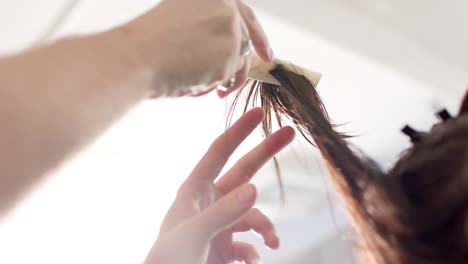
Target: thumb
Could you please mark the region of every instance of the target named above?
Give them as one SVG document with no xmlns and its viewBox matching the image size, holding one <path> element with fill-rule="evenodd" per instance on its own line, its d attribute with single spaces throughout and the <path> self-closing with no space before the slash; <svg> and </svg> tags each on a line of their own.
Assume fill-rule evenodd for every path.
<svg viewBox="0 0 468 264">
<path fill-rule="evenodd" d="M 215 236 L 219 233 L 229 228 L 238 222 L 240 218 L 252 208 L 256 199 L 256 189 L 254 185 L 250 184 L 246 184 L 239 187 L 223 197 L 197 217 L 194 222 L 197 222 L 198 231 L 201 232 L 201 235 L 207 238 L 211 238 Z"/>
</svg>

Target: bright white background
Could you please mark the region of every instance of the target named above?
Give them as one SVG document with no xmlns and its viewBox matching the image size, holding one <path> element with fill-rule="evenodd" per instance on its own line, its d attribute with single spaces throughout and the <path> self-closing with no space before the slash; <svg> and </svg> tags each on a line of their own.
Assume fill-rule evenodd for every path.
<svg viewBox="0 0 468 264">
<path fill-rule="evenodd" d="M 365 0 L 308 0 L 274 1 L 248 1 L 254 6 L 269 36 L 277 56 L 323 73 L 319 89 L 333 119 L 338 123 L 350 122 L 343 129 L 361 136 L 351 140 L 385 167 L 390 166 L 407 144 L 407 140 L 398 130 L 407 122 L 418 129 L 427 129 L 435 120 L 433 113 L 443 106 L 454 112 L 468 82 L 468 54 L 463 48 L 468 46 L 467 22 L 462 10 L 467 10 L 468 4 L 460 0 L 441 1 Z M 159 225 L 179 185 L 215 137 L 223 131 L 229 102 L 217 99 L 213 94 L 202 98 L 152 101 L 139 106 L 74 159 L 55 171 L 22 204 L 0 223 L 0 263 L 140 263 L 156 237 Z M 239 238 L 258 243 L 265 263 L 352 263 L 346 222 L 316 151 L 299 140 L 279 156 L 287 188 L 287 203 L 285 208 L 280 206 L 275 175 L 270 163 L 255 179 L 260 192 L 258 205 L 275 219 L 282 241 L 282 248 L 276 252 L 265 249 L 255 235 L 244 235 Z M 69 34 L 94 32 L 121 23 L 153 6 L 157 1 L 103 0 L 99 1 L 81 0 L 4 1 L 0 2 L 0 54 L 10 54 L 45 40 Z M 259 131 L 252 135 L 236 153 L 230 163 L 261 141 Z"/>
</svg>

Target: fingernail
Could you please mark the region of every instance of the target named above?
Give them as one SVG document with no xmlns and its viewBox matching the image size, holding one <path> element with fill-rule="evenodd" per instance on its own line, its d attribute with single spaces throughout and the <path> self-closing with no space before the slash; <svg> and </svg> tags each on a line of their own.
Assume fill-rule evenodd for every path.
<svg viewBox="0 0 468 264">
<path fill-rule="evenodd" d="M 238 198 L 241 203 L 245 205 L 250 205 L 251 202 L 255 195 L 255 187 L 252 185 L 250 184 L 242 188 L 238 195 Z"/>
</svg>

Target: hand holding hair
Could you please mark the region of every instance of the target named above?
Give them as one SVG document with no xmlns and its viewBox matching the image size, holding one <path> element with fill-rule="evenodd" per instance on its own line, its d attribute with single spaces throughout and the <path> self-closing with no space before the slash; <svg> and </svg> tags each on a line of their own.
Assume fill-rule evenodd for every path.
<svg viewBox="0 0 468 264">
<path fill-rule="evenodd" d="M 207 152 L 181 187 L 174 202 L 165 218 L 158 238 L 146 260 L 147 264 L 163 263 L 184 264 L 225 264 L 234 261 L 244 261 L 248 264 L 259 263 L 259 256 L 256 249 L 252 245 L 232 240 L 234 233 L 247 231 L 252 229 L 263 237 L 267 246 L 274 249 L 279 247 L 279 241 L 272 223 L 260 210 L 253 208 L 256 197 L 256 191 L 254 186 L 248 183 L 257 171 L 278 152 L 291 142 L 294 137 L 294 130 L 290 127 L 286 127 L 273 134 L 242 158 L 219 179 L 214 182 L 230 156 L 244 139 L 254 130 L 263 119 L 264 115 L 262 110 L 257 108 L 250 111 L 246 114 L 222 135 L 214 141 Z"/>
<path fill-rule="evenodd" d="M 265 61 L 259 57 L 259 55 L 254 53 L 249 56 L 247 60 L 249 66 L 246 73 L 246 77 L 253 80 L 274 85 L 280 85 L 279 81 L 270 73 L 278 67 L 284 67 L 284 69 L 290 72 L 300 75 L 304 75 L 315 86 L 318 84 L 321 78 L 321 73 L 316 72 L 294 64 L 290 62 L 283 60 L 277 58 L 271 61 Z M 225 97 L 229 94 L 241 87 L 245 84 L 246 79 L 241 79 L 243 83 L 237 82 L 234 86 L 230 88 L 225 91 L 218 90 L 218 96 Z"/>
<path fill-rule="evenodd" d="M 17 202 L 43 177 L 96 138 L 130 109 L 147 97 L 181 96 L 210 90 L 220 83 L 234 76 L 238 85 L 244 81 L 249 64 L 243 54 L 243 47 L 251 42 L 262 60 L 271 61 L 273 57 L 267 38 L 251 9 L 238 0 L 165 0 L 145 14 L 125 24 L 107 31 L 89 35 L 69 37 L 0 59 L 0 123 L 3 129 L 0 138 L 0 217 Z"/>
<path fill-rule="evenodd" d="M 144 15 L 119 28 L 117 32 L 122 36 L 122 41 L 128 43 L 130 48 L 128 52 L 136 55 L 143 65 L 153 73 L 153 96 L 178 96 L 200 94 L 211 90 L 215 87 L 232 78 L 235 82 L 231 86 L 239 87 L 246 81 L 249 64 L 242 51 L 249 45 L 250 40 L 262 60 L 273 61 L 273 55 L 268 40 L 253 11 L 239 0 L 198 0 L 194 1 L 176 0 L 165 0 Z"/>
</svg>

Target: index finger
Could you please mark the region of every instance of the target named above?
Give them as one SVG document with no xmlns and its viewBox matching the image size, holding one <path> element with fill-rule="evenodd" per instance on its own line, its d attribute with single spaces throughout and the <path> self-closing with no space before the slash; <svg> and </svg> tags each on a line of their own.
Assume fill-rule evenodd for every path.
<svg viewBox="0 0 468 264">
<path fill-rule="evenodd" d="M 265 32 L 262 27 L 253 10 L 248 6 L 244 4 L 241 0 L 237 0 L 237 5 L 240 13 L 244 21 L 248 31 L 254 47 L 257 54 L 262 60 L 270 62 L 274 60 L 274 55 Z"/>
<path fill-rule="evenodd" d="M 267 138 L 260 144 L 243 157 L 221 178 L 216 183 L 216 188 L 223 194 L 228 193 L 239 186 L 250 181 L 250 180 L 264 164 L 290 143 L 291 143 L 295 135 L 294 129 L 290 127 L 284 127 L 279 130 Z"/>
<path fill-rule="evenodd" d="M 260 108 L 254 108 L 245 114 L 225 132 L 214 141 L 206 153 L 189 176 L 188 180 L 202 180 L 212 183 L 219 174 L 229 158 L 235 150 L 262 121 L 264 116 L 263 110 Z"/>
</svg>

